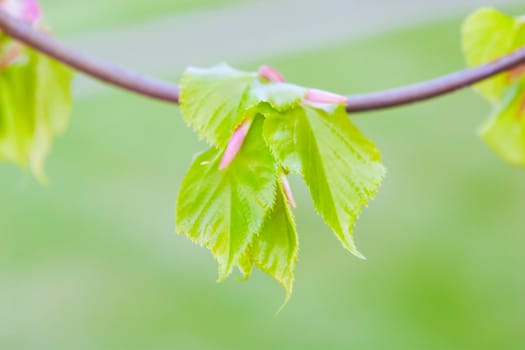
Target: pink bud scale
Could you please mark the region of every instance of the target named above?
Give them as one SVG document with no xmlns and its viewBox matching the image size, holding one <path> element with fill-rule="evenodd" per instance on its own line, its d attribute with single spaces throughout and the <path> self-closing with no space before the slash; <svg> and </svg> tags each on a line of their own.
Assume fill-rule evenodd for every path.
<svg viewBox="0 0 525 350">
<path fill-rule="evenodd" d="M 261 66 L 258 73 L 262 77 L 270 82 L 278 83 L 282 83 L 286 81 L 285 80 L 283 76 L 279 71 L 272 67 L 268 66 Z"/>
<path fill-rule="evenodd" d="M 252 123 L 252 119 L 246 119 L 240 124 L 234 132 L 230 139 L 220 163 L 219 170 L 223 170 L 227 168 L 231 163 L 235 157 L 238 153 L 247 135 Z"/>
<path fill-rule="evenodd" d="M 291 207 L 295 209 L 296 207 L 296 203 L 292 192 L 291 187 L 285 174 L 282 174 L 280 178 L 283 189 L 286 197 Z"/>
</svg>

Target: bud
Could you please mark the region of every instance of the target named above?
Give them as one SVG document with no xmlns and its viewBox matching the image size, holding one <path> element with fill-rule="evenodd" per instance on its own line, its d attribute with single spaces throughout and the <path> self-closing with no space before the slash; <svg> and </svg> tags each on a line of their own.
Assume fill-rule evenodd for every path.
<svg viewBox="0 0 525 350">
<path fill-rule="evenodd" d="M 509 75 L 509 79 L 512 83 L 520 79 L 525 73 L 525 65 L 522 64 L 510 70 Z"/>
<path fill-rule="evenodd" d="M 520 105 L 518 112 L 516 116 L 516 120 L 518 121 L 522 121 L 525 117 L 525 100 L 523 100 Z"/>
<path fill-rule="evenodd" d="M 267 80 L 271 82 L 278 83 L 282 83 L 286 81 L 280 72 L 274 68 L 269 66 L 261 66 L 258 73 L 262 77 Z"/>
<path fill-rule="evenodd" d="M 311 105 L 322 104 L 346 104 L 348 99 L 344 96 L 333 93 L 321 90 L 313 89 L 309 89 L 303 102 L 305 104 Z"/>
<path fill-rule="evenodd" d="M 250 119 L 246 119 L 237 127 L 229 141 L 224 154 L 222 158 L 219 166 L 219 170 L 223 170 L 229 166 L 239 151 L 246 137 L 251 126 L 252 120 Z"/>
<path fill-rule="evenodd" d="M 0 0 L 0 9 L 6 12 L 10 15 L 20 20 L 32 25 L 36 24 L 41 18 L 41 10 L 37 0 Z"/>
<path fill-rule="evenodd" d="M 291 187 L 285 174 L 282 174 L 280 178 L 283 189 L 286 197 L 291 207 L 295 209 L 296 207 L 296 203 L 292 192 Z"/>
</svg>

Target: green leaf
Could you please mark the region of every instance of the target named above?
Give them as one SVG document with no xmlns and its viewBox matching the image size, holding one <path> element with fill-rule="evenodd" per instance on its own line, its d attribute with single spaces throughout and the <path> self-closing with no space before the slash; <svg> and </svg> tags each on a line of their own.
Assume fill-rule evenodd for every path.
<svg viewBox="0 0 525 350">
<path fill-rule="evenodd" d="M 282 112 L 289 110 L 298 106 L 305 97 L 307 92 L 306 88 L 297 85 L 285 83 L 274 83 L 262 82 L 258 79 L 251 84 L 245 105 L 248 108 L 255 106 L 261 107 L 260 104 L 263 103 L 268 104 L 271 109 L 268 113 L 271 113 L 275 111 Z"/>
<path fill-rule="evenodd" d="M 45 182 L 44 167 L 44 162 L 51 147 L 53 138 L 63 132 L 67 125 L 71 108 L 71 95 L 70 88 L 72 73 L 69 69 L 55 61 L 33 51 L 27 50 L 27 59 L 21 63 L 13 64 L 0 74 L 0 159 L 12 162 L 24 167 L 29 167 L 37 178 Z"/>
<path fill-rule="evenodd" d="M 362 257 L 355 245 L 352 232 L 354 224 L 362 209 L 376 193 L 386 172 L 380 161 L 380 153 L 370 141 L 366 139 L 350 121 L 343 107 L 320 109 L 305 106 L 286 113 L 269 116 L 266 121 L 264 131 L 265 138 L 276 158 L 288 169 L 302 174 L 311 193 L 315 207 L 342 243 L 344 247 L 356 255 Z"/>
<path fill-rule="evenodd" d="M 208 69 L 191 69 L 185 73 L 182 85 L 182 112 L 187 123 L 197 130 L 200 136 L 216 146 L 196 158 L 184 180 L 178 195 L 176 219 L 177 230 L 196 242 L 209 248 L 218 261 L 220 281 L 224 280 L 236 265 L 245 280 L 250 277 L 254 265 L 277 280 L 286 290 L 287 300 L 291 295 L 298 252 L 298 238 L 288 199 L 278 176 L 290 172 L 301 174 L 310 190 L 316 208 L 346 249 L 361 257 L 355 246 L 352 230 L 355 222 L 363 208 L 376 193 L 385 171 L 380 162 L 380 154 L 374 145 L 360 133 L 347 117 L 344 106 L 302 106 L 308 89 L 291 84 L 269 82 L 254 73 L 243 73 L 224 65 Z M 240 140 L 241 131 L 232 138 L 234 131 L 240 123 L 254 117 L 254 121 L 246 139 L 231 163 L 221 161 L 225 149 L 231 150 L 227 155 L 234 155 Z M 219 170 L 219 164 L 229 164 L 224 172 Z"/>
<path fill-rule="evenodd" d="M 224 171 L 219 171 L 219 164 L 224 150 L 211 149 L 199 155 L 194 161 L 184 179 L 178 194 L 176 217 L 176 224 L 178 232 L 185 235 L 194 241 L 210 249 L 219 263 L 219 280 L 223 281 L 231 272 L 233 265 L 243 264 L 240 260 L 254 237 L 260 230 L 264 220 L 272 206 L 275 198 L 276 164 L 262 137 L 263 118 L 257 115 L 243 145 L 232 163 Z"/>
<path fill-rule="evenodd" d="M 483 128 L 481 132 L 482 136 L 485 141 L 496 153 L 509 162 L 516 165 L 525 166 L 525 82 L 521 81 L 513 85 L 507 92 L 502 102 L 496 106 L 491 119 Z"/>
<path fill-rule="evenodd" d="M 288 201 L 281 184 L 279 183 L 274 207 L 270 215 L 268 215 L 263 225 L 261 230 L 255 239 L 250 250 L 250 254 L 258 268 L 272 276 L 276 280 L 285 288 L 288 300 L 292 293 L 294 277 L 294 270 L 296 265 L 298 254 L 298 239 L 295 224 Z"/>
<path fill-rule="evenodd" d="M 247 117 L 246 112 L 241 106 L 250 85 L 257 76 L 255 73 L 249 73 L 236 70 L 224 64 L 209 69 L 189 68 L 184 74 L 181 81 L 181 92 L 180 101 L 182 114 L 186 122 L 197 131 L 200 137 L 216 147 L 222 147 L 226 145 L 233 131 L 241 121 Z"/>
<path fill-rule="evenodd" d="M 269 113 L 276 111 L 285 111 L 295 107 L 304 99 L 307 89 L 293 84 L 263 82 L 257 74 L 236 70 L 224 64 L 207 69 L 190 68 L 185 72 L 181 81 L 181 110 L 186 123 L 196 130 L 201 138 L 213 145 L 220 148 L 226 145 L 232 133 L 243 120 L 262 112 Z"/>
<path fill-rule="evenodd" d="M 237 266 L 239 270 L 242 275 L 242 280 L 247 280 L 250 278 L 253 268 L 254 263 L 253 263 L 250 252 L 250 248 L 248 247 L 243 254 L 241 254 L 237 262 Z"/>
<path fill-rule="evenodd" d="M 72 108 L 72 103 L 71 84 L 73 73 L 71 69 L 60 63 L 41 54 L 34 53 L 37 61 L 36 78 L 36 88 L 37 92 L 36 97 L 37 112 L 43 120 L 47 122 L 52 132 L 58 135 L 62 134 L 66 129 L 69 123 L 69 118 Z"/>
<path fill-rule="evenodd" d="M 491 8 L 483 8 L 470 15 L 465 21 L 462 28 L 462 44 L 465 57 L 469 66 L 477 66 L 491 62 L 517 49 L 525 44 L 525 24 L 522 19 L 514 18 Z M 512 84 L 512 79 L 507 71 L 476 85 L 476 87 L 490 102 L 497 102 L 502 99 L 506 89 Z"/>
</svg>

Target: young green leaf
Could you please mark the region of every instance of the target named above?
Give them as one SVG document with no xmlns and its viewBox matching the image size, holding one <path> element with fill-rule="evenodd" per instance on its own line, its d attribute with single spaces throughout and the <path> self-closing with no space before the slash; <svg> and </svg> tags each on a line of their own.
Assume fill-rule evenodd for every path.
<svg viewBox="0 0 525 350">
<path fill-rule="evenodd" d="M 51 147 L 51 142 L 54 137 L 62 134 L 67 128 L 72 107 L 71 85 L 72 77 L 72 71 L 67 67 L 41 54 L 34 53 L 35 57 L 37 61 L 35 74 L 36 78 L 35 103 L 35 134 L 33 154 L 30 162 L 32 170 L 38 177 L 44 178 L 43 168 L 45 159 Z"/>
<path fill-rule="evenodd" d="M 298 239 L 295 224 L 287 198 L 283 188 L 280 182 L 278 182 L 275 203 L 272 211 L 267 217 L 260 231 L 256 237 L 250 249 L 250 254 L 257 267 L 270 275 L 282 285 L 286 289 L 287 301 L 291 295 L 293 287 L 294 273 L 298 255 Z"/>
<path fill-rule="evenodd" d="M 465 21 L 462 28 L 462 41 L 463 49 L 468 65 L 473 66 L 478 66 L 495 60 L 505 55 L 510 53 L 525 44 L 525 22 L 519 18 L 514 18 L 491 8 L 483 8 L 470 15 Z M 477 84 L 476 88 L 491 102 L 497 102 L 502 99 L 506 89 L 513 83 L 512 75 L 507 72 L 500 74 L 481 83 Z"/>
<path fill-rule="evenodd" d="M 354 224 L 362 209 L 376 193 L 386 172 L 380 162 L 380 153 L 370 141 L 366 139 L 350 121 L 343 106 L 322 109 L 306 106 L 281 114 L 276 114 L 267 117 L 264 130 L 265 139 L 276 157 L 287 170 L 301 173 L 311 193 L 315 207 L 342 243 L 344 247 L 356 255 L 362 257 L 355 245 L 352 232 Z"/>
<path fill-rule="evenodd" d="M 56 61 L 44 55 L 33 52 L 37 61 L 36 72 L 36 88 L 37 92 L 36 97 L 37 112 L 40 114 L 42 119 L 47 121 L 49 128 L 54 134 L 59 135 L 65 131 L 69 123 L 69 118 L 72 108 L 72 104 L 71 83 L 73 74 L 72 70 Z"/>
<path fill-rule="evenodd" d="M 248 247 L 243 254 L 241 254 L 237 262 L 237 265 L 238 269 L 242 275 L 242 280 L 247 280 L 250 278 L 253 268 L 253 264 L 254 266 L 250 253 L 250 248 Z"/>
<path fill-rule="evenodd" d="M 63 132 L 67 125 L 71 108 L 71 95 L 70 88 L 72 73 L 69 69 L 55 61 L 31 50 L 26 50 L 27 59 L 20 63 L 13 64 L 0 74 L 0 96 L 1 100 L 0 115 L 0 158 L 17 164 L 23 167 L 29 167 L 37 178 L 44 182 L 45 178 L 43 167 L 45 159 L 50 149 L 53 138 Z"/>
<path fill-rule="evenodd" d="M 303 87 L 287 83 L 264 83 L 257 79 L 251 84 L 245 103 L 246 107 L 251 107 L 259 105 L 261 103 L 265 103 L 269 105 L 272 111 L 284 112 L 298 106 L 305 97 L 307 93 L 307 89 Z"/>
<path fill-rule="evenodd" d="M 11 66 L 0 74 L 0 159 L 13 162 L 21 166 L 27 166 L 29 162 L 30 151 L 34 125 L 34 99 L 33 95 L 34 85 L 34 75 L 29 66 Z M 23 94 L 29 92 L 27 100 Z"/>
<path fill-rule="evenodd" d="M 293 172 L 302 174 L 311 192 L 316 209 L 332 229 L 345 248 L 361 257 L 355 246 L 352 232 L 354 224 L 362 209 L 375 194 L 385 173 L 376 147 L 360 133 L 347 117 L 344 106 L 345 97 L 324 91 L 306 88 L 285 83 L 281 73 L 270 67 L 262 67 L 257 74 L 241 72 L 224 65 L 210 69 L 191 69 L 185 73 L 182 84 L 182 111 L 188 124 L 197 130 L 200 136 L 217 147 L 213 148 L 197 157 L 184 180 L 177 199 L 177 230 L 191 239 L 211 249 L 219 264 L 219 281 L 225 280 L 235 265 L 245 279 L 249 278 L 254 265 L 274 278 L 286 289 L 287 301 L 291 294 L 298 251 L 298 238 L 291 211 L 296 204 L 284 173 Z"/>
<path fill-rule="evenodd" d="M 226 145 L 232 133 L 239 125 L 244 120 L 252 117 L 259 112 L 268 111 L 284 111 L 298 106 L 307 93 L 307 89 L 293 84 L 268 82 L 257 74 L 236 70 L 227 65 L 223 64 L 209 69 L 190 68 L 185 72 L 181 81 L 181 110 L 186 123 L 196 130 L 201 138 L 213 145 L 220 148 Z"/>
<path fill-rule="evenodd" d="M 250 130 L 240 150 L 231 164 L 226 169 L 218 170 L 224 149 L 219 150 L 213 148 L 199 155 L 194 161 L 184 179 L 178 194 L 176 217 L 177 231 L 211 250 L 219 264 L 219 280 L 224 280 L 230 273 L 234 265 L 242 264 L 241 258 L 254 237 L 259 232 L 264 220 L 273 204 L 275 195 L 275 183 L 277 179 L 277 170 L 275 161 L 262 137 L 263 117 L 257 116 L 253 122 Z"/>
<path fill-rule="evenodd" d="M 226 145 L 232 132 L 246 116 L 246 111 L 240 107 L 253 80 L 257 78 L 256 73 L 249 73 L 236 70 L 225 64 L 208 69 L 190 68 L 184 73 L 181 82 L 181 89 L 180 105 L 182 114 L 187 124 L 196 130 L 201 138 L 213 145 L 220 148 Z"/>
<path fill-rule="evenodd" d="M 508 89 L 504 99 L 495 109 L 492 117 L 488 123 L 484 126 L 481 132 L 483 138 L 491 148 L 503 158 L 511 163 L 516 165 L 525 166 L 525 81 L 522 80 Z"/>
</svg>

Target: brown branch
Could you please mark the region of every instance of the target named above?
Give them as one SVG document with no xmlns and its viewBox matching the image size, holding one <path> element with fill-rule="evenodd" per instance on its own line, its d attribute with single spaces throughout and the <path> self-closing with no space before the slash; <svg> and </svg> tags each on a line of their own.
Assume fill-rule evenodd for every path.
<svg viewBox="0 0 525 350">
<path fill-rule="evenodd" d="M 360 112 L 390 108 L 394 107 L 423 101 L 444 95 L 467 87 L 503 72 L 525 64 L 525 46 L 493 62 L 480 66 L 463 70 L 420 83 L 388 90 L 357 95 L 352 95 L 348 97 L 348 102 L 346 108 L 348 112 Z"/>
<path fill-rule="evenodd" d="M 3 11 L 0 11 L 0 30 L 9 36 L 77 70 L 97 79 L 135 93 L 153 98 L 171 102 L 178 103 L 180 90 L 178 86 L 164 81 L 142 75 L 102 61 L 85 55 L 65 46 L 46 33 L 38 31 L 31 26 L 12 17 Z"/>
<path fill-rule="evenodd" d="M 0 30 L 15 39 L 71 67 L 92 77 L 135 93 L 156 99 L 175 103 L 179 102 L 180 89 L 177 85 L 136 73 L 85 55 L 65 46 L 49 35 L 38 31 L 26 24 L 13 18 L 4 12 L 0 10 Z M 347 112 L 358 112 L 383 109 L 413 103 L 426 100 L 456 91 L 518 66 L 525 63 L 525 48 L 522 48 L 496 61 L 475 68 L 471 68 L 417 84 L 383 91 L 348 96 Z"/>
</svg>

